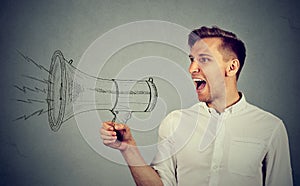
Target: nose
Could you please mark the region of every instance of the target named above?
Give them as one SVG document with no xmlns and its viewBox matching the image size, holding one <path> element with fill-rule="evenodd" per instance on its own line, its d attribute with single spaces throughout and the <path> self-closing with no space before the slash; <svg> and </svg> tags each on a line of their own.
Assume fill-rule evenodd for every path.
<svg viewBox="0 0 300 186">
<path fill-rule="evenodd" d="M 201 70 L 200 69 L 197 62 L 193 61 L 191 61 L 191 63 L 189 67 L 189 72 L 190 74 L 197 73 Z"/>
</svg>

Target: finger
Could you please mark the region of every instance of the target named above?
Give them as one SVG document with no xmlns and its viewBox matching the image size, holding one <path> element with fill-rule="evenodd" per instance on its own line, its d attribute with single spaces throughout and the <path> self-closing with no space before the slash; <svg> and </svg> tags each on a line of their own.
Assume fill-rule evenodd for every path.
<svg viewBox="0 0 300 186">
<path fill-rule="evenodd" d="M 101 128 L 100 130 L 100 134 L 102 135 L 111 136 L 116 136 L 116 132 L 114 131 L 112 131 L 108 130 L 110 131 L 103 129 L 105 128 Z"/>
<path fill-rule="evenodd" d="M 117 136 L 111 136 L 105 135 L 101 135 L 101 138 L 104 140 L 114 140 L 114 142 L 117 138 Z"/>
<path fill-rule="evenodd" d="M 103 144 L 108 146 L 113 144 L 117 141 L 115 140 L 103 140 Z"/>
<path fill-rule="evenodd" d="M 102 128 L 105 128 L 103 129 L 108 130 L 113 131 L 114 129 L 114 123 L 110 121 L 106 122 L 103 122 L 102 124 Z"/>
</svg>

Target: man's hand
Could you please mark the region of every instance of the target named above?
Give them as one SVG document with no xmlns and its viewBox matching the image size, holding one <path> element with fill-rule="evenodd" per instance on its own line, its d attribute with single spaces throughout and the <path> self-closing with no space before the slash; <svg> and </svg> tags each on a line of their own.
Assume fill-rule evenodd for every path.
<svg viewBox="0 0 300 186">
<path fill-rule="evenodd" d="M 131 134 L 130 129 L 127 125 L 117 123 L 109 121 L 107 122 L 102 123 L 102 127 L 100 130 L 101 137 L 103 140 L 104 145 L 123 151 L 127 149 L 129 145 L 133 146 L 137 146 L 136 145 L 135 141 Z M 116 130 L 121 135 L 122 141 L 117 140 L 117 134 Z"/>
<path fill-rule="evenodd" d="M 136 185 L 155 185 L 162 186 L 163 184 L 159 175 L 153 168 L 146 164 L 137 147 L 134 139 L 132 135 L 128 126 L 124 124 L 120 124 L 110 121 L 103 123 L 100 131 L 102 140 L 103 138 L 103 143 L 107 146 L 120 150 L 130 169 L 132 175 L 135 181 Z M 122 141 L 117 141 L 117 135 L 116 130 L 121 134 Z"/>
</svg>

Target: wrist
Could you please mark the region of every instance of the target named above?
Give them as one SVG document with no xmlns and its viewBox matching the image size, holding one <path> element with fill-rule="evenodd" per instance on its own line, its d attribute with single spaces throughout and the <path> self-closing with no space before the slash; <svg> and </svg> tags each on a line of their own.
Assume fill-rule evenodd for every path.
<svg viewBox="0 0 300 186">
<path fill-rule="evenodd" d="M 129 145 L 128 143 L 127 147 L 122 150 L 120 150 L 121 153 L 124 158 L 129 166 L 145 166 L 146 164 L 144 160 L 139 151 L 138 147 L 135 145 Z"/>
<path fill-rule="evenodd" d="M 135 149 L 133 148 L 137 148 L 136 145 L 136 143 L 134 139 L 131 139 L 127 140 L 121 143 L 127 144 L 123 147 L 125 148 L 122 148 L 119 150 L 123 153 L 127 153 L 125 152 L 128 151 Z"/>
</svg>

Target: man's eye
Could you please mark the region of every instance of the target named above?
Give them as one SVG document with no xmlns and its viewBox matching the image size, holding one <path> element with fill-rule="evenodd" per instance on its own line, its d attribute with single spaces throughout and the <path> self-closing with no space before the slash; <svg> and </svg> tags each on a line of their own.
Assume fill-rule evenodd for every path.
<svg viewBox="0 0 300 186">
<path fill-rule="evenodd" d="M 204 63 L 209 62 L 211 60 L 208 58 L 203 57 L 199 59 L 199 62 Z"/>
</svg>

